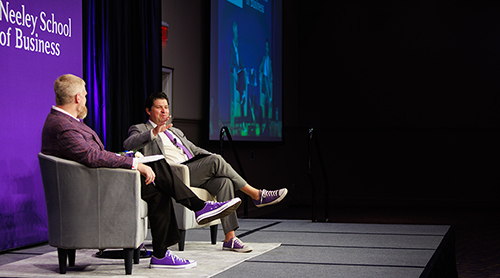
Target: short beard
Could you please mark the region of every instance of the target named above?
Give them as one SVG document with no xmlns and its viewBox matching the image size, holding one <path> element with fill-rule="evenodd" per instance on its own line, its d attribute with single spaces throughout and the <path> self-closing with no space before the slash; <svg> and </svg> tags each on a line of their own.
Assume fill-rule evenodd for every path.
<svg viewBox="0 0 500 278">
<path fill-rule="evenodd" d="M 78 111 L 77 117 L 78 119 L 82 119 L 83 120 L 87 115 L 88 111 L 86 106 L 83 106 L 79 108 Z"/>
</svg>

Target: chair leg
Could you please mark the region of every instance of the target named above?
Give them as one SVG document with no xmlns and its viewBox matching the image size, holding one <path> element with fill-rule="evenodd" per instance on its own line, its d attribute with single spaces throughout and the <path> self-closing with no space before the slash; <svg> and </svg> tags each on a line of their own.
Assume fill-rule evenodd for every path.
<svg viewBox="0 0 500 278">
<path fill-rule="evenodd" d="M 135 264 L 139 264 L 140 252 L 140 247 L 135 249 L 134 248 L 133 257 L 134 261 L 132 262 Z"/>
<path fill-rule="evenodd" d="M 76 250 L 74 249 L 69 249 L 67 250 L 68 258 L 68 264 L 70 267 L 74 267 L 75 265 Z"/>
<path fill-rule="evenodd" d="M 184 251 L 185 243 L 186 230 L 181 229 L 179 230 L 180 234 L 180 239 L 181 239 L 179 243 L 178 242 L 178 247 L 179 251 Z"/>
<path fill-rule="evenodd" d="M 126 275 L 131 275 L 132 273 L 132 262 L 134 250 L 133 248 L 124 248 L 123 250 L 124 254 L 125 264 L 125 271 Z"/>
<path fill-rule="evenodd" d="M 216 244 L 217 238 L 218 225 L 213 225 L 211 226 L 210 227 L 211 243 L 214 244 Z"/>
<path fill-rule="evenodd" d="M 65 274 L 66 272 L 67 263 L 68 251 L 67 249 L 58 248 L 57 250 L 58 252 L 59 270 L 60 274 Z"/>
</svg>

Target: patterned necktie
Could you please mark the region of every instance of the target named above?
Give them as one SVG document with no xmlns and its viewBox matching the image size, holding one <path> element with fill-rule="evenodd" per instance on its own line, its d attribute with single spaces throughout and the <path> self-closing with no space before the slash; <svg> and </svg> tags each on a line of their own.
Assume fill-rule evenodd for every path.
<svg viewBox="0 0 500 278">
<path fill-rule="evenodd" d="M 193 156 L 186 147 L 182 144 L 178 143 L 176 139 L 175 139 L 171 133 L 166 130 L 165 129 L 165 134 L 172 142 L 175 146 L 182 149 L 187 156 L 189 160 L 190 159 L 193 157 Z"/>
</svg>

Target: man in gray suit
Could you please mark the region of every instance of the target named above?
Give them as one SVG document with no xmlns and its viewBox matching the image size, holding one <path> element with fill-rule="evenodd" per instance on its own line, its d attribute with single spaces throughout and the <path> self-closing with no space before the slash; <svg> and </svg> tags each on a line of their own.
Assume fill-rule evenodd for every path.
<svg viewBox="0 0 500 278">
<path fill-rule="evenodd" d="M 146 101 L 146 112 L 149 116 L 149 121 L 143 124 L 134 125 L 129 128 L 128 137 L 124 142 L 124 148 L 128 150 L 139 150 L 145 155 L 163 154 L 169 164 L 176 163 L 181 163 L 189 167 L 191 186 L 203 188 L 209 191 L 212 195 L 216 195 L 218 202 L 234 198 L 234 192 L 240 190 L 252 198 L 255 205 L 259 207 L 279 203 L 289 191 L 285 188 L 273 191 L 259 190 L 248 184 L 220 155 L 214 154 L 197 146 L 188 140 L 181 130 L 173 127 L 172 123 L 167 123 L 170 118 L 168 99 L 165 93 L 154 93 Z M 240 252 L 248 252 L 253 251 L 251 247 L 241 242 L 235 235 L 235 230 L 239 227 L 236 212 L 220 220 L 226 237 L 222 249 Z"/>
</svg>

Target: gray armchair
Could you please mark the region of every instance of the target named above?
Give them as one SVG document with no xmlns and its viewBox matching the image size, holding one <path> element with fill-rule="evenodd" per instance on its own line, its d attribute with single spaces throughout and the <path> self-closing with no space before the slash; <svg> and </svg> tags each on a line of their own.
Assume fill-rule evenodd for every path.
<svg viewBox="0 0 500 278">
<path fill-rule="evenodd" d="M 89 168 L 76 162 L 40 153 L 38 155 L 46 200 L 49 235 L 49 245 L 58 248 L 59 268 L 61 274 L 66 273 L 67 262 L 69 257 L 69 266 L 75 266 L 75 249 L 104 249 L 123 248 L 125 256 L 125 274 L 132 274 L 132 257 L 135 264 L 139 263 L 139 248 L 147 234 L 147 203 L 141 199 L 141 188 L 140 173 L 134 170 L 103 168 Z"/>
<path fill-rule="evenodd" d="M 210 228 L 211 243 L 216 245 L 217 235 L 217 225 L 221 223 L 219 219 L 208 223 L 204 225 L 199 225 L 196 221 L 194 212 L 190 210 L 178 203 L 173 200 L 175 214 L 178 226 L 180 230 L 181 240 L 178 245 L 179 251 L 184 251 L 185 243 L 185 239 L 186 231 L 189 229 L 205 227 L 209 226 Z M 177 164 L 171 164 L 170 166 L 173 172 L 201 199 L 205 201 L 216 201 L 215 196 L 211 195 L 207 190 L 200 188 L 190 186 L 189 168 L 185 165 Z"/>
</svg>

